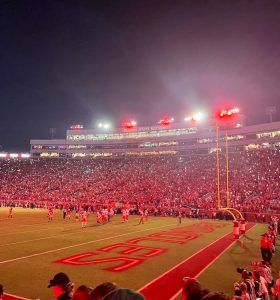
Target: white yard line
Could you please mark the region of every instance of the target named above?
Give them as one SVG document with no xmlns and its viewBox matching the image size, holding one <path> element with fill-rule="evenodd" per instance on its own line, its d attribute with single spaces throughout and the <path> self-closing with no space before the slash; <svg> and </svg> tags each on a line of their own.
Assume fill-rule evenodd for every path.
<svg viewBox="0 0 280 300">
<path fill-rule="evenodd" d="M 25 231 L 18 232 L 14 232 L 8 233 L 0 234 L 0 238 L 2 236 L 7 236 L 17 234 L 21 234 L 33 232 L 49 230 L 57 230 L 59 228 L 63 228 L 64 230 L 67 224 L 67 229 L 69 225 L 76 224 L 74 223 L 65 223 L 64 226 L 62 225 L 58 227 L 52 227 L 50 226 L 46 228 L 37 229 Z M 24 225 L 24 226 L 28 226 L 28 225 Z M 34 226 L 32 225 L 30 225 L 30 226 Z M 50 224 L 52 223 L 47 223 Z M 42 225 L 41 223 L 40 226 Z"/>
<path fill-rule="evenodd" d="M 22 260 L 34 257 L 40 256 L 51 253 L 58 252 L 64 250 L 82 246 L 102 241 L 113 239 L 125 236 L 132 234 L 148 231 L 156 229 L 164 228 L 176 225 L 174 224 L 170 224 L 172 225 L 167 225 L 163 226 L 150 228 L 132 232 L 126 233 L 119 235 L 116 236 L 99 239 L 77 244 L 64 247 L 46 251 L 32 254 L 30 255 L 19 257 L 12 259 L 1 261 L 0 260 L 0 264 L 3 264 L 16 261 Z"/>
<path fill-rule="evenodd" d="M 81 233 L 77 231 L 75 232 L 67 233 L 63 232 L 59 234 L 45 237 L 40 238 L 32 239 L 21 241 L 4 244 L 1 244 L 0 247 L 9 246 L 11 245 L 22 244 L 30 242 L 38 241 L 43 240 L 49 239 L 62 236 L 66 236 L 73 235 Z M 95 227 L 90 226 L 86 227 L 87 229 L 87 233 L 94 231 L 96 232 L 96 229 L 100 230 L 98 232 L 98 233 L 102 233 L 103 231 L 107 231 L 106 227 L 101 225 L 99 226 L 93 226 Z M 76 227 L 72 229 L 78 229 L 78 227 Z M 81 227 L 80 228 L 81 230 Z M 105 230 L 102 230 L 103 229 Z"/>
<path fill-rule="evenodd" d="M 66 223 L 63 224 L 59 223 L 59 227 L 54 227 L 50 226 L 46 228 L 43 228 L 25 231 L 18 232 L 4 233 L 0 233 L 0 237 L 3 236 L 7 236 L 17 234 L 21 234 L 33 232 L 48 230 L 56 230 L 59 228 L 65 229 L 66 226 L 70 228 L 73 227 L 69 225 L 71 225 L 80 224 L 80 220 L 79 222 L 71 222 L 71 223 L 61 220 Z M 48 222 L 46 223 L 27 224 L 22 225 L 18 225 L 19 227 L 26 226 L 40 226 L 45 225 L 56 224 L 58 223 Z M 91 227 L 92 223 L 94 225 L 96 224 L 96 220 L 95 219 L 93 220 L 88 220 L 89 227 Z M 150 219 L 149 223 L 153 223 L 155 221 L 152 219 Z M 115 225 L 117 224 L 113 222 L 111 224 Z M 72 226 L 75 228 L 77 227 Z"/>
<path fill-rule="evenodd" d="M 80 232 L 75 232 L 67 233 L 63 232 L 60 234 L 54 235 L 46 237 L 39 238 L 26 240 L 22 241 L 14 242 L 5 244 L 1 244 L 0 247 L 9 246 L 11 245 L 22 244 L 30 242 L 44 240 L 53 238 L 61 236 L 65 236 L 74 235 Z M 98 226 L 94 226 L 90 225 L 88 226 L 87 227 L 87 232 L 92 229 L 92 230 L 96 230 L 98 227 L 102 233 L 101 229 L 104 228 L 104 232 L 106 228 L 107 227 L 100 227 L 103 225 Z M 42 230 L 34 230 L 32 231 L 26 231 L 21 233 L 29 232 L 40 231 Z M 78 229 L 78 227 L 76 225 L 74 228 L 74 225 L 72 229 Z M 117 224 L 111 223 L 114 225 L 119 225 L 121 224 Z M 58 227 L 63 229 L 66 227 Z M 43 230 L 47 230 L 49 229 L 45 229 Z M 69 225 L 71 224 L 66 224 Z M 75 224 L 74 222 L 73 224 Z"/>
</svg>

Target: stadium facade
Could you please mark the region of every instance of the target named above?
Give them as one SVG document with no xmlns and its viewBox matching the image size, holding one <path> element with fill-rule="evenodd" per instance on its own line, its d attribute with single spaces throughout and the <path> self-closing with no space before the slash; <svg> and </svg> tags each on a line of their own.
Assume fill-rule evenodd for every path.
<svg viewBox="0 0 280 300">
<path fill-rule="evenodd" d="M 141 127 L 129 129 L 116 129 L 109 132 L 93 129 L 66 130 L 66 139 L 34 140 L 29 141 L 31 146 L 30 151 L 32 157 L 70 157 L 74 158 L 83 157 L 91 158 L 106 157 L 129 156 L 137 156 L 175 154 L 186 155 L 194 151 L 201 153 L 210 153 L 216 151 L 216 131 L 215 126 L 201 126 L 185 127 L 175 124 L 168 127 L 157 126 L 151 127 Z M 262 124 L 236 128 L 225 128 L 220 125 L 219 136 L 219 147 L 225 147 L 225 142 L 227 137 L 229 146 L 238 150 L 244 150 L 259 149 L 273 147 L 280 147 L 280 122 L 274 122 L 272 123 Z"/>
</svg>

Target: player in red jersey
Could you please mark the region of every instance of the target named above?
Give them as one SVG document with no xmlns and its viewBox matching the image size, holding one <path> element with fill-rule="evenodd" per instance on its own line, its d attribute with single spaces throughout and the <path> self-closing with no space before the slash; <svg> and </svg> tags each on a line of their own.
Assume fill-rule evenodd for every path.
<svg viewBox="0 0 280 300">
<path fill-rule="evenodd" d="M 98 210 L 96 214 L 96 219 L 98 224 L 102 224 L 102 216 L 100 212 Z"/>
<path fill-rule="evenodd" d="M 144 224 L 144 211 L 143 210 L 139 210 L 140 216 L 139 226 L 140 224 Z"/>
<path fill-rule="evenodd" d="M 102 222 L 103 224 L 107 223 L 108 219 L 108 210 L 109 209 L 106 208 L 102 209 Z"/>
<path fill-rule="evenodd" d="M 126 208 L 125 213 L 125 221 L 128 222 L 129 214 L 129 208 Z"/>
<path fill-rule="evenodd" d="M 8 218 L 13 218 L 13 207 L 10 207 L 8 213 Z"/>
<path fill-rule="evenodd" d="M 66 217 L 69 221 L 71 218 L 71 210 L 68 206 L 67 208 Z"/>
<path fill-rule="evenodd" d="M 109 221 L 111 221 L 115 213 L 114 214 L 114 209 L 111 207 L 109 211 Z"/>
<path fill-rule="evenodd" d="M 84 209 L 81 213 L 81 218 L 82 228 L 86 227 L 87 223 L 87 213 Z"/>
<path fill-rule="evenodd" d="M 145 217 L 145 221 L 148 221 L 148 215 L 149 213 L 147 208 L 144 213 Z"/>
<path fill-rule="evenodd" d="M 123 224 L 126 220 L 126 209 L 124 208 L 122 208 L 122 222 Z"/>
<path fill-rule="evenodd" d="M 49 207 L 48 209 L 48 213 L 47 218 L 48 216 L 48 222 L 52 221 L 53 217 L 53 211 L 52 207 Z"/>
</svg>

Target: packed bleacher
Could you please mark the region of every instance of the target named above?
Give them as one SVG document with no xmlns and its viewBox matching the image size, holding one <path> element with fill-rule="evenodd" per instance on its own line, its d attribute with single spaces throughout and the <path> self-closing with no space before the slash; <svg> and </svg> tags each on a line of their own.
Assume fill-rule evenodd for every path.
<svg viewBox="0 0 280 300">
<path fill-rule="evenodd" d="M 217 209 L 217 190 L 216 161 L 215 154 L 199 155 L 194 153 L 188 156 L 159 156 L 101 159 L 71 159 L 63 158 L 57 159 L 0 160 L 0 202 L 2 206 L 48 207 L 51 203 L 54 207 L 62 207 L 67 203 L 72 206 L 90 205 L 93 210 L 103 205 L 112 205 L 112 203 L 127 203 L 130 207 L 145 206 L 152 214 L 155 210 L 160 215 L 172 215 L 179 208 L 188 210 L 193 209 L 202 209 L 213 210 Z M 256 218 L 261 218 L 262 213 L 280 213 L 280 187 L 280 153 L 277 149 L 236 152 L 229 152 L 229 185 L 231 206 L 245 212 L 254 213 Z M 220 154 L 221 202 L 222 206 L 226 206 L 226 169 L 225 156 Z"/>
<path fill-rule="evenodd" d="M 67 204 L 74 208 L 86 205 L 97 211 L 102 207 L 111 206 L 115 203 L 127 203 L 132 209 L 142 206 L 154 213 L 157 208 L 158 215 L 169 215 L 180 208 L 217 210 L 217 193 L 216 162 L 215 155 L 203 155 L 193 154 L 186 157 L 173 156 L 139 157 L 87 160 L 89 159 L 41 159 L 19 160 L 0 160 L 0 202 L 2 206 L 16 206 L 46 208 L 50 206 L 57 208 L 63 208 Z M 270 216 L 280 212 L 279 198 L 280 192 L 280 153 L 278 149 L 237 152 L 230 152 L 229 159 L 230 205 L 244 212 L 253 212 L 256 216 L 266 213 Z M 271 262 L 273 251 L 273 243 L 271 239 L 270 255 L 265 251 L 261 253 L 263 260 L 254 263 L 251 270 L 245 270 L 239 267 L 240 281 L 234 284 L 234 300 L 254 300 L 259 299 L 268 300 L 272 298 L 279 300 L 280 292 L 280 280 L 275 282 L 271 276 Z M 51 286 L 61 286 L 65 299 L 145 299 L 142 295 L 128 289 L 122 289 L 111 283 L 103 283 L 93 289 L 85 285 L 74 290 L 70 280 L 66 274 L 60 274 L 49 282 Z M 228 296 L 218 292 L 212 292 L 202 288 L 198 280 L 185 278 L 183 282 L 182 294 L 181 299 L 196 300 L 228 300 Z M 221 154 L 220 159 L 221 181 L 221 193 L 222 203 L 225 204 L 226 195 L 225 184 L 225 156 Z M 269 239 L 272 235 L 271 227 L 265 235 L 261 239 Z M 275 230 L 277 237 L 277 225 L 270 224 Z"/>
</svg>

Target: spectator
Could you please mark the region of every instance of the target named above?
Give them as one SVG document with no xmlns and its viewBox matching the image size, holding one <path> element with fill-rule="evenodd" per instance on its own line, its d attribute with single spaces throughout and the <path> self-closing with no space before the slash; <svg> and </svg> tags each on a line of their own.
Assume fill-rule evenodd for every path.
<svg viewBox="0 0 280 300">
<path fill-rule="evenodd" d="M 280 270 L 278 274 L 279 276 L 279 277 L 276 281 L 274 293 L 276 299 L 274 300 L 280 300 Z"/>
<path fill-rule="evenodd" d="M 169 215 L 176 216 L 180 210 L 183 216 L 187 215 L 194 217 L 205 215 L 205 209 L 209 218 L 217 208 L 216 192 L 216 177 L 215 158 L 211 155 L 200 155 L 194 152 L 180 160 L 174 155 L 141 157 L 135 157 L 91 159 L 78 159 L 60 158 L 56 159 L 4 160 L 0 160 L 0 202 L 2 206 L 18 206 L 47 208 L 50 204 L 55 208 L 62 209 L 68 205 L 71 210 L 81 207 L 87 209 L 91 207 L 92 211 L 99 211 L 104 205 L 108 208 L 117 207 L 119 203 L 125 203 L 130 206 L 131 211 L 137 212 L 139 208 L 148 209 L 149 213 L 165 216 Z M 280 156 L 278 150 L 263 150 L 232 152 L 229 157 L 231 185 L 230 193 L 231 207 L 258 216 L 258 220 L 261 221 L 261 215 L 267 216 L 280 211 L 279 201 L 280 187 L 278 183 L 280 174 Z M 226 203 L 226 191 L 222 186 L 221 191 L 221 205 Z M 225 157 L 221 154 L 221 174 L 224 174 Z"/>
<path fill-rule="evenodd" d="M 246 282 L 245 284 L 244 282 L 240 284 L 241 298 L 243 300 L 249 300 L 251 299 L 248 292 Z"/>
<path fill-rule="evenodd" d="M 93 289 L 85 285 L 82 285 L 78 287 L 73 294 L 72 300 L 91 300 L 90 295 Z"/>
<path fill-rule="evenodd" d="M 258 271 L 261 277 L 262 276 L 264 278 L 267 283 L 268 290 L 270 293 L 270 289 L 273 287 L 274 283 L 273 276 L 272 277 L 272 272 L 269 266 L 270 264 L 268 262 L 262 261 L 263 262 L 258 262 L 255 267 L 255 271 Z"/>
<path fill-rule="evenodd" d="M 134 291 L 130 289 L 121 288 L 120 290 L 119 288 L 109 292 L 104 298 L 103 296 L 102 300 L 145 300 L 145 297 L 141 294 Z"/>
<path fill-rule="evenodd" d="M 0 284 L 0 300 L 4 299 L 3 298 L 4 293 L 3 286 L 4 285 Z"/>
<path fill-rule="evenodd" d="M 202 296 L 202 300 L 230 300 L 230 298 L 225 294 L 221 292 L 210 292 L 207 294 L 203 297 Z"/>
<path fill-rule="evenodd" d="M 104 283 L 99 285 L 96 288 L 95 287 L 91 293 L 91 300 L 100 300 L 104 297 L 109 293 L 117 289 L 117 287 L 115 283 L 107 282 Z"/>
<path fill-rule="evenodd" d="M 234 295 L 233 300 L 241 300 L 242 298 L 242 291 L 241 291 L 239 283 L 235 282 L 234 285 Z"/>
<path fill-rule="evenodd" d="M 269 300 L 269 295 L 267 286 L 268 284 L 264 277 L 260 275 L 260 272 L 258 271 L 254 271 L 253 273 L 254 275 L 260 283 L 261 285 L 261 290 L 262 296 L 261 298 L 265 300 Z"/>
<path fill-rule="evenodd" d="M 252 273 L 252 277 L 255 289 L 255 294 L 257 299 L 263 299 L 262 286 L 261 280 L 260 277 L 261 277 L 259 272 L 258 271 L 255 271 Z"/>
<path fill-rule="evenodd" d="M 190 278 L 186 278 L 183 282 L 182 294 L 180 300 L 200 300 L 202 296 L 202 289 L 200 284 L 196 279 Z"/>
<path fill-rule="evenodd" d="M 242 275 L 243 282 L 246 286 L 246 291 L 248 294 L 250 298 L 250 300 L 256 300 L 255 288 L 253 280 L 250 278 L 250 274 L 247 270 L 243 270 Z M 243 298 L 244 292 L 243 285 L 241 285 L 242 296 Z"/>
<path fill-rule="evenodd" d="M 70 281 L 69 277 L 64 273 L 60 272 L 62 273 L 57 273 L 51 281 L 50 279 L 50 285 L 49 283 L 48 288 L 52 287 L 53 292 L 57 299 L 60 300 L 68 300 L 72 299 L 73 289 L 73 285 Z"/>
</svg>

